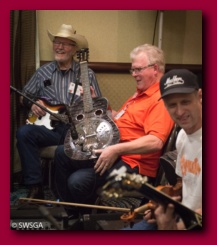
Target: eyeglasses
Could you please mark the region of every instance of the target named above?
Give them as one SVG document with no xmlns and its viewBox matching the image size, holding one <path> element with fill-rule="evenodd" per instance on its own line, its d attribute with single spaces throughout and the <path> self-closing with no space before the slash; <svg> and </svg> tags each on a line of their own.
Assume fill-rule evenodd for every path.
<svg viewBox="0 0 217 245">
<path fill-rule="evenodd" d="M 150 64 L 150 65 L 142 67 L 136 68 L 131 69 L 129 70 L 132 75 L 133 73 L 134 72 L 136 73 L 134 74 L 139 74 L 142 70 L 147 69 L 149 67 L 154 66 L 154 64 Z"/>
<path fill-rule="evenodd" d="M 53 41 L 53 44 L 56 46 L 58 46 L 62 44 L 64 48 L 65 47 L 76 46 L 76 44 L 72 43 L 63 42 L 57 41 Z"/>
</svg>

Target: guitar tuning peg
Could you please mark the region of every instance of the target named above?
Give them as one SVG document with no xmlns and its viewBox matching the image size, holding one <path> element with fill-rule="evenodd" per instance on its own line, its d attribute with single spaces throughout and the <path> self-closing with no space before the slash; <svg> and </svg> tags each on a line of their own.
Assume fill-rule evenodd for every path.
<svg viewBox="0 0 217 245">
<path fill-rule="evenodd" d="M 122 167 L 118 169 L 114 169 L 110 174 L 109 177 L 116 176 L 121 176 L 127 172 L 127 168 L 124 166 L 122 166 Z"/>
</svg>

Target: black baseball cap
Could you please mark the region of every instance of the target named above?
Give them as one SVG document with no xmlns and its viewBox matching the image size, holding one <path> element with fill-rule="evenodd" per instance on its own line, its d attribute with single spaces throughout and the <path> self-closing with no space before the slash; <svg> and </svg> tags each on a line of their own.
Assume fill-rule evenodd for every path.
<svg viewBox="0 0 217 245">
<path fill-rule="evenodd" d="M 160 99 L 165 97 L 166 96 L 171 94 L 180 93 L 184 94 L 193 93 L 194 91 L 199 89 L 199 86 L 197 80 L 197 76 L 193 73 L 190 71 L 186 69 L 173 69 L 163 75 L 160 81 L 160 89 L 161 95 Z"/>
</svg>

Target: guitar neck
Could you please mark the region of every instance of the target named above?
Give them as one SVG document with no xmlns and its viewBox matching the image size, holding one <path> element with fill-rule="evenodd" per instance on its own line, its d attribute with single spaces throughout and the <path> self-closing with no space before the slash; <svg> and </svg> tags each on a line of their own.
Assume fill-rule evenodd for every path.
<svg viewBox="0 0 217 245">
<path fill-rule="evenodd" d="M 174 205 L 176 213 L 178 213 L 182 219 L 186 227 L 186 229 L 191 230 L 198 230 L 202 229 L 202 216 L 199 214 L 193 211 L 179 202 L 178 202 L 173 199 L 168 195 L 160 191 L 157 191 L 154 187 L 147 183 L 143 184 L 142 184 L 138 191 L 142 193 L 146 196 L 145 197 L 149 199 L 162 204 L 163 205 L 171 203 Z"/>
<path fill-rule="evenodd" d="M 81 62 L 80 63 L 81 74 L 81 78 L 83 89 L 83 96 L 84 108 L 84 112 L 89 112 L 93 110 L 93 104 L 91 95 L 90 86 L 89 78 L 88 73 L 88 66 L 87 61 L 83 61 Z"/>
</svg>

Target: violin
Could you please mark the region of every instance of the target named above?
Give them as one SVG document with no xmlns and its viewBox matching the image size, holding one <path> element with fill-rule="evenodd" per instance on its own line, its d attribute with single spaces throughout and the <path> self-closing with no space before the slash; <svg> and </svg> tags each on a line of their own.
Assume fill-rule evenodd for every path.
<svg viewBox="0 0 217 245">
<path fill-rule="evenodd" d="M 140 214 L 143 213 L 143 216 L 145 211 L 149 210 L 153 213 L 157 206 L 157 203 L 152 200 L 149 200 L 149 202 L 129 212 L 122 215 L 121 215 L 120 219 L 124 221 L 125 222 L 130 222 L 131 227 L 134 223 L 135 218 Z M 163 186 L 161 185 L 154 188 L 157 189 L 155 190 L 160 191 L 172 197 L 175 196 L 181 196 L 182 188 L 182 184 L 181 179 L 182 178 L 178 179 L 177 184 L 174 186 L 168 186 L 170 185 Z"/>
</svg>

